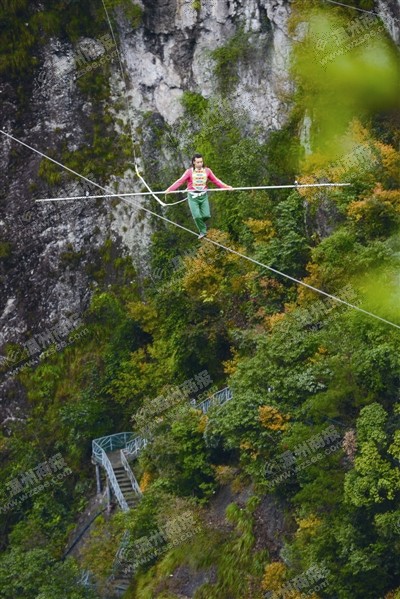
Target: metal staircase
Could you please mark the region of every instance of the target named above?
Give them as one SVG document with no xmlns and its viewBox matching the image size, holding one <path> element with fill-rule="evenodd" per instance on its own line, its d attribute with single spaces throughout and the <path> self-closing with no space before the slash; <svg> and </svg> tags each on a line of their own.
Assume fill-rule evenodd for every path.
<svg viewBox="0 0 400 599">
<path fill-rule="evenodd" d="M 97 488 L 99 493 L 101 489 L 100 466 L 105 469 L 107 478 L 107 486 L 109 493 L 113 492 L 122 510 L 127 511 L 135 507 L 142 495 L 140 488 L 129 463 L 138 457 L 141 451 L 151 440 L 131 432 L 124 432 L 92 440 L 92 463 L 96 466 Z M 121 546 L 117 553 L 112 575 L 109 580 L 117 596 L 122 596 L 130 584 L 131 574 L 124 574 L 119 557 Z M 225 387 L 200 403 L 192 403 L 193 407 L 202 411 L 205 415 L 211 408 L 222 406 L 233 397 L 229 387 Z"/>
<path fill-rule="evenodd" d="M 105 469 L 107 477 L 107 485 L 110 495 L 112 490 L 120 506 L 123 511 L 128 511 L 141 496 L 140 488 L 130 467 L 127 457 L 131 453 L 126 451 L 129 443 L 141 448 L 148 444 L 146 440 L 131 432 L 125 432 L 108 436 L 93 440 L 92 445 L 92 463 L 96 465 L 97 488 L 99 493 L 101 490 L 101 483 L 99 467 L 101 466 Z M 137 456 L 137 452 L 132 454 L 132 459 Z"/>
<path fill-rule="evenodd" d="M 137 458 L 141 451 L 147 444 L 149 440 L 132 432 L 124 432 L 92 440 L 92 463 L 96 465 L 97 485 L 99 493 L 101 488 L 99 466 L 105 469 L 107 476 L 107 483 L 114 494 L 122 510 L 127 511 L 137 503 L 142 493 L 130 466 L 129 462 Z M 232 392 L 228 386 L 205 400 L 192 406 L 206 414 L 210 408 L 221 406 L 232 398 Z"/>
<path fill-rule="evenodd" d="M 111 464 L 119 487 L 129 509 L 135 506 L 141 494 L 140 489 L 128 464 L 128 468 L 122 461 L 121 456 L 122 452 L 120 449 L 109 454 L 109 459 Z"/>
</svg>

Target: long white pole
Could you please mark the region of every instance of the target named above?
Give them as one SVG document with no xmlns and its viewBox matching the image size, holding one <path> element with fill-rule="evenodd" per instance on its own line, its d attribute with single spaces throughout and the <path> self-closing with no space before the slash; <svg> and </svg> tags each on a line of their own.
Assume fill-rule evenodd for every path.
<svg viewBox="0 0 400 599">
<path fill-rule="evenodd" d="M 230 191 L 253 190 L 278 189 L 289 188 L 329 187 L 334 187 L 347 186 L 352 185 L 349 183 L 322 183 L 318 184 L 301 184 L 285 185 L 269 186 L 247 187 L 239 187 L 230 189 L 222 188 L 216 188 L 208 189 L 207 192 Z M 38 202 L 59 201 L 64 200 L 89 199 L 138 196 L 153 195 L 155 194 L 160 195 L 165 194 L 165 189 L 164 191 L 146 192 L 119 193 L 111 194 L 95 195 L 75 196 L 51 198 L 40 199 L 34 200 Z M 187 193 L 189 190 L 178 190 L 170 193 Z M 189 191 L 192 193 L 205 193 L 203 192 Z"/>
</svg>

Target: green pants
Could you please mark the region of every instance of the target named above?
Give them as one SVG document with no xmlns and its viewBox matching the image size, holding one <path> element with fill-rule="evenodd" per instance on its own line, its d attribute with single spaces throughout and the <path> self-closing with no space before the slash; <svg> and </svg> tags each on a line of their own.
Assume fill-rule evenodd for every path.
<svg viewBox="0 0 400 599">
<path fill-rule="evenodd" d="M 208 194 L 206 193 L 200 196 L 197 194 L 195 194 L 188 192 L 188 201 L 190 210 L 193 218 L 200 233 L 206 233 L 207 229 L 204 220 L 211 218 L 208 198 Z"/>
</svg>

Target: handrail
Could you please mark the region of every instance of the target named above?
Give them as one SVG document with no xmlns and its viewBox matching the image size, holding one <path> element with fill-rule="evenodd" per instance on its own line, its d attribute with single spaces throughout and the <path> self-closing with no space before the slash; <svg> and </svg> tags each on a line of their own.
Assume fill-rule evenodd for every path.
<svg viewBox="0 0 400 599">
<path fill-rule="evenodd" d="M 140 488 L 129 465 L 128 458 L 133 459 L 137 457 L 140 452 L 147 444 L 150 440 L 140 435 L 134 435 L 127 444 L 125 448 L 121 448 L 120 454 L 121 456 L 121 462 L 128 475 L 134 490 L 138 495 L 142 495 Z M 233 397 L 232 390 L 228 386 L 201 402 L 192 406 L 196 409 L 200 409 L 205 414 L 211 407 L 223 405 Z M 125 531 L 118 549 L 115 556 L 111 574 L 108 580 L 111 581 L 115 580 L 123 565 L 123 557 L 124 549 L 129 541 L 129 532 Z M 95 448 L 95 441 L 92 446 Z"/>
<path fill-rule="evenodd" d="M 195 406 L 196 409 L 200 409 L 204 414 L 212 407 L 218 405 L 222 405 L 228 401 L 233 397 L 231 389 L 229 387 L 225 387 L 225 388 L 217 392 L 210 397 L 196 405 Z"/>
<path fill-rule="evenodd" d="M 125 454 L 125 450 L 121 448 L 120 452 L 121 458 L 121 462 L 129 478 L 132 485 L 133 490 L 135 491 L 137 495 L 142 496 L 142 493 L 138 483 L 129 465 L 127 458 Z"/>
<path fill-rule="evenodd" d="M 83 528 L 70 545 L 61 558 L 61 561 L 64 561 L 65 559 L 80 540 L 85 532 L 88 530 L 93 523 L 95 519 L 107 510 L 107 507 L 103 508 L 103 509 L 96 513 L 94 517 L 92 517 L 88 524 Z"/>
<path fill-rule="evenodd" d="M 81 572 L 81 576 L 79 580 L 78 579 L 78 584 L 83 585 L 81 586 L 89 587 L 90 585 L 90 573 L 88 570 L 84 570 Z"/>
<path fill-rule="evenodd" d="M 118 482 L 115 475 L 112 464 L 103 448 L 99 447 L 96 443 L 96 441 L 93 441 L 94 452 L 96 449 L 96 461 L 105 468 L 108 477 L 121 508 L 124 511 L 128 511 L 129 507 L 124 497 Z"/>
<path fill-rule="evenodd" d="M 211 406 L 218 405 L 222 405 L 231 399 L 232 399 L 232 390 L 228 387 L 225 388 L 217 392 L 210 397 L 198 404 L 194 404 L 194 407 L 206 413 Z M 126 457 L 132 460 L 136 458 L 140 452 L 148 443 L 148 439 L 139 435 L 135 435 L 128 443 L 124 450 Z"/>
<path fill-rule="evenodd" d="M 110 435 L 95 439 L 92 442 L 93 456 L 96 461 L 101 464 L 101 450 L 109 452 L 126 447 L 130 440 L 135 437 L 135 433 L 131 432 L 123 432 Z"/>
<path fill-rule="evenodd" d="M 123 511 L 128 511 L 129 507 L 124 497 L 115 475 L 113 467 L 107 455 L 106 451 L 110 452 L 120 448 L 121 462 L 130 480 L 133 489 L 140 497 L 142 494 L 139 485 L 129 465 L 129 461 L 137 458 L 141 450 L 148 444 L 149 440 L 141 435 L 130 432 L 122 432 L 100 438 L 93 440 L 92 445 L 93 451 L 92 455 L 94 462 L 102 465 L 105 469 L 118 501 Z M 225 388 L 215 393 L 209 398 L 193 406 L 197 409 L 200 409 L 205 415 L 211 407 L 220 406 L 232 399 L 232 390 L 228 387 Z"/>
<path fill-rule="evenodd" d="M 127 458 L 133 459 L 137 457 L 140 452 L 148 443 L 148 439 L 140 435 L 136 435 L 131 441 L 129 441 L 124 449 Z"/>
<path fill-rule="evenodd" d="M 105 455 L 106 459 L 103 465 L 105 468 L 109 478 L 109 480 L 113 488 L 118 501 L 123 511 L 128 511 L 129 507 L 125 499 L 121 489 L 117 480 L 111 463 L 106 454 Z"/>
<path fill-rule="evenodd" d="M 129 531 L 125 530 L 123 534 L 117 551 L 114 558 L 112 569 L 111 573 L 108 580 L 111 581 L 117 577 L 120 572 L 123 565 L 124 557 L 125 559 L 124 553 L 125 547 L 129 544 L 130 535 Z"/>
</svg>

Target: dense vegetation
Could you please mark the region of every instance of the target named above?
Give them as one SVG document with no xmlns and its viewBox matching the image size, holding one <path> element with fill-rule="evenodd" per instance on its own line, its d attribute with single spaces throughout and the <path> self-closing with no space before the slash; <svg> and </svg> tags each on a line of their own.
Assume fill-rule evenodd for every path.
<svg viewBox="0 0 400 599">
<path fill-rule="evenodd" d="M 92 274 L 98 285 L 84 319 L 85 335 L 65 349 L 47 358 L 34 370 L 18 374 L 29 400 L 27 420 L 10 423 L 13 434 L 1 437 L 2 486 L 59 452 L 72 472 L 64 480 L 2 512 L 3 553 L 0 563 L 0 598 L 73 599 L 104 597 L 118 546 L 128 531 L 132 551 L 136 539 L 152 536 L 163 525 L 188 510 L 201 528 L 197 534 L 153 556 L 135 572 L 127 598 L 176 597 L 168 581 L 178 567 L 186 567 L 193 575 L 217 569 L 213 580 L 199 585 L 194 599 L 278 597 L 294 578 L 314 567 L 325 570 L 322 589 L 310 588 L 310 598 L 400 598 L 400 569 L 397 557 L 400 547 L 400 397 L 399 329 L 325 297 L 204 241 L 201 246 L 181 230 L 154 219 L 151 259 L 152 275 L 141 285 L 129 261 L 112 257 L 112 241 L 107 240 Z M 183 94 L 184 113 L 175 131 L 144 114 L 142 131 L 150 132 L 158 150 L 174 157 L 154 170 L 147 164 L 146 177 L 153 186 L 163 188 L 182 172 L 180 158 L 198 150 L 221 179 L 237 186 L 285 183 L 302 174 L 300 181 L 344 180 L 352 186 L 323 192 L 288 190 L 217 195 L 211 202 L 213 218 L 209 238 L 399 325 L 398 292 L 400 197 L 400 154 L 396 147 L 400 132 L 393 123 L 395 69 L 393 48 L 384 36 L 377 38 L 375 50 L 381 59 L 363 72 L 349 92 L 347 72 L 369 61 L 368 47 L 346 56 L 348 70 L 331 65 L 323 78 L 320 68 L 308 68 L 313 51 L 312 36 L 330 25 L 324 11 L 310 13 L 311 34 L 294 47 L 292 73 L 297 86 L 286 128 L 268 135 L 261 128 L 255 137 L 249 113 L 234 111 L 225 96 L 237 82 L 237 68 L 250 57 L 243 50 L 245 35 L 240 30 L 231 73 L 224 73 L 233 50 L 232 42 L 214 55 L 222 95 L 207 100 L 192 91 Z M 155 422 L 152 441 L 133 468 L 145 495 L 135 510 L 98 519 L 79 566 L 73 558 L 62 559 L 77 516 L 96 492 L 90 447 L 93 438 L 138 427 L 137 411 L 206 370 L 212 381 L 191 394 L 192 398 L 230 385 L 234 400 L 206 416 L 184 403 Z M 286 521 L 277 553 L 256 528 L 262 506 L 274 499 Z M 233 500 L 226 510 L 228 529 L 207 523 L 210 499 L 227 487 L 234 498 L 242 493 L 250 498 L 243 509 Z M 169 209 L 168 217 L 193 229 L 189 214 L 180 206 Z M 77 583 L 82 567 L 91 571 L 98 583 L 96 591 Z M 106 163 L 110 145 L 99 132 L 94 155 Z M 311 116 L 310 153 L 299 142 L 306 115 Z M 6 3 L 18 23 L 29 3 Z M 77 167 L 87 157 L 84 149 L 63 158 Z M 43 165 L 40 175 L 53 183 L 54 168 Z M 301 594 L 292 587 L 284 596 L 297 599 Z M 123 137 L 121 146 L 129 158 L 130 143 Z M 100 111 L 97 117 L 104 125 L 109 114 Z M 355 16 L 342 12 L 340 25 Z M 292 27 L 299 25 L 295 1 Z M 92 93 L 104 95 L 92 79 Z M 332 101 L 339 86 L 341 105 Z M 365 90 L 376 92 L 364 103 Z M 336 446 L 324 437 L 329 429 Z M 316 459 L 308 464 L 301 451 Z M 369 8 L 367 0 L 355 4 Z M 10 499 L 3 493 L 2 506 Z M 68 10 L 79 9 L 72 1 Z"/>
</svg>

